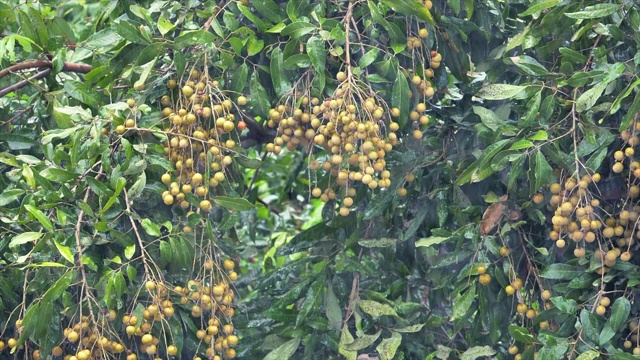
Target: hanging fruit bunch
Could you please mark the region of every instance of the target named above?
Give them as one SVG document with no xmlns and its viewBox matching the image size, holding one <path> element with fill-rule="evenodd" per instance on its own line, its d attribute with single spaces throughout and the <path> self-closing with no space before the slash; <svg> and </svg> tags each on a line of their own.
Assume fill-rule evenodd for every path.
<svg viewBox="0 0 640 360">
<path fill-rule="evenodd" d="M 220 82 L 210 78 L 207 68 L 200 70 L 194 67 L 179 83 L 174 79 L 168 80 L 167 86 L 170 93 L 161 98 L 162 114 L 166 124 L 164 131 L 167 136 L 164 149 L 175 170 L 162 176 L 162 182 L 169 187 L 161 196 L 166 205 L 176 205 L 185 210 L 193 209 L 194 205 L 202 211 L 210 211 L 213 205 L 209 199 L 210 194 L 226 179 L 228 167 L 233 163 L 233 154 L 239 141 L 237 127 L 245 123 L 239 121 L 235 103 L 226 95 Z M 246 98 L 240 95 L 236 102 L 240 104 L 246 104 Z"/>
<path fill-rule="evenodd" d="M 278 134 L 272 143 L 267 144 L 267 151 L 278 154 L 285 145 L 290 151 L 302 146 L 307 152 L 312 186 L 311 195 L 326 202 L 341 196 L 340 214 L 345 216 L 349 214 L 349 209 L 353 204 L 356 184 L 361 183 L 372 189 L 390 187 L 390 173 L 386 168 L 385 156 L 398 142 L 397 132 L 400 125 L 390 120 L 390 114 L 400 115 L 398 111 L 390 110 L 384 100 L 376 95 L 367 84 L 358 80 L 346 72 L 340 71 L 336 76 L 338 86 L 332 95 L 324 99 L 312 98 L 297 91 L 292 92 L 286 101 L 270 110 L 267 125 L 278 130 Z M 319 176 L 324 174 L 331 175 L 322 189 Z"/>
</svg>

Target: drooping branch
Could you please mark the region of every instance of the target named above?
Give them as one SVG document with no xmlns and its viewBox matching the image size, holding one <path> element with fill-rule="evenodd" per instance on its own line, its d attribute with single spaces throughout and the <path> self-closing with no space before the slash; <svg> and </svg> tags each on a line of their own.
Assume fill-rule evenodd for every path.
<svg viewBox="0 0 640 360">
<path fill-rule="evenodd" d="M 43 78 L 49 75 L 53 66 L 53 62 L 48 60 L 34 60 L 32 61 L 27 61 L 16 64 L 0 71 L 0 78 L 1 78 L 15 72 L 23 70 L 45 67 L 50 68 L 39 72 L 33 76 L 3 89 L 0 89 L 0 97 L 26 86 L 26 85 L 35 80 Z M 62 71 L 66 72 L 87 73 L 92 70 L 92 66 L 84 64 L 65 62 Z"/>
</svg>

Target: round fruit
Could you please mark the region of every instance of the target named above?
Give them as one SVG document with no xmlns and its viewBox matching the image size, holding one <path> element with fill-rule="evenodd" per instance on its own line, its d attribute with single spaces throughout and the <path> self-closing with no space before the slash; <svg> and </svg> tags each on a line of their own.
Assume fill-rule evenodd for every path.
<svg viewBox="0 0 640 360">
<path fill-rule="evenodd" d="M 507 295 L 512 295 L 514 294 L 516 290 L 515 289 L 512 285 L 508 285 L 505 287 L 505 291 Z"/>
<path fill-rule="evenodd" d="M 235 266 L 235 262 L 233 260 L 229 259 L 225 259 L 223 263 L 223 266 L 225 270 L 229 271 L 234 270 Z"/>
<path fill-rule="evenodd" d="M 117 125 L 115 131 L 119 134 L 123 134 L 126 130 L 125 125 Z"/>
<path fill-rule="evenodd" d="M 177 354 L 178 350 L 176 346 L 174 345 L 169 345 L 166 350 L 168 355 L 173 356 Z"/>
<path fill-rule="evenodd" d="M 212 205 L 210 201 L 208 200 L 202 200 L 199 205 L 201 210 L 209 212 L 212 208 Z"/>
<path fill-rule="evenodd" d="M 153 341 L 153 336 L 150 334 L 146 334 L 142 336 L 141 340 L 142 344 L 148 345 L 152 343 Z"/>
<path fill-rule="evenodd" d="M 500 248 L 499 252 L 501 256 L 506 257 L 510 255 L 510 251 L 506 246 L 505 248 L 504 246 Z"/>
<path fill-rule="evenodd" d="M 519 349 L 518 348 L 517 346 L 513 345 L 514 346 L 510 346 L 508 349 L 509 354 L 514 355 L 516 355 L 517 354 Z"/>
<path fill-rule="evenodd" d="M 478 275 L 479 274 L 484 274 L 486 271 L 486 267 L 483 265 L 479 265 L 477 268 Z"/>
<path fill-rule="evenodd" d="M 606 297 L 602 297 L 599 302 L 599 304 L 605 307 L 609 306 L 611 301 L 610 298 Z"/>
<path fill-rule="evenodd" d="M 552 294 L 550 290 L 543 290 L 541 294 L 541 298 L 546 301 L 547 300 L 549 300 L 551 298 Z"/>
<path fill-rule="evenodd" d="M 167 81 L 167 86 L 169 89 L 173 89 L 177 87 L 177 81 L 173 79 L 171 79 Z"/>
<path fill-rule="evenodd" d="M 418 31 L 418 33 L 419 37 L 423 38 L 427 38 L 429 33 L 428 34 L 428 30 L 425 28 L 423 28 Z"/>
<path fill-rule="evenodd" d="M 78 341 L 79 339 L 79 334 L 75 331 L 73 330 L 68 333 L 67 338 L 70 342 L 74 343 Z"/>
<path fill-rule="evenodd" d="M 341 71 L 336 74 L 336 79 L 340 82 L 344 82 L 347 78 L 347 74 L 345 72 Z"/>
<path fill-rule="evenodd" d="M 397 194 L 401 197 L 405 197 L 407 194 L 407 189 L 403 187 L 402 188 L 398 188 L 397 190 Z"/>
<path fill-rule="evenodd" d="M 485 273 L 485 274 L 480 275 L 478 278 L 479 283 L 482 285 L 488 285 L 491 281 L 491 277 L 490 275 Z"/>
<path fill-rule="evenodd" d="M 612 167 L 612 171 L 615 173 L 621 173 L 624 169 L 624 167 L 622 163 L 620 162 L 616 162 Z"/>
<path fill-rule="evenodd" d="M 606 312 L 606 308 L 604 306 L 600 305 L 596 307 L 596 313 L 599 315 L 604 315 Z"/>
<path fill-rule="evenodd" d="M 154 291 L 156 288 L 156 283 L 153 281 L 150 280 L 145 283 L 145 287 L 147 291 Z"/>
<path fill-rule="evenodd" d="M 536 204 L 542 204 L 544 200 L 544 195 L 540 193 L 534 194 L 532 201 Z"/>
</svg>

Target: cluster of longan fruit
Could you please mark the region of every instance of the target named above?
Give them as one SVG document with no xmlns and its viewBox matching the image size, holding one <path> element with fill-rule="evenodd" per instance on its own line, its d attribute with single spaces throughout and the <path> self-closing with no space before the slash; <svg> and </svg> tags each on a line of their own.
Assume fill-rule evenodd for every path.
<svg viewBox="0 0 640 360">
<path fill-rule="evenodd" d="M 353 83 L 347 80 L 347 73 L 339 72 L 336 77 L 341 84 L 330 98 L 324 99 L 302 97 L 299 101 L 299 106 L 289 107 L 285 105 L 280 105 L 270 110 L 267 125 L 278 130 L 278 136 L 266 146 L 267 151 L 278 154 L 285 143 L 289 150 L 294 150 L 299 146 L 316 145 L 310 147 L 309 169 L 317 175 L 318 170 L 331 175 L 334 184 L 345 189 L 339 214 L 348 215 L 355 194 L 354 183 L 361 183 L 372 189 L 389 187 L 391 183 L 390 173 L 386 168 L 385 156 L 399 142 L 395 132 L 399 130 L 398 123 L 391 121 L 386 125 L 388 111 L 384 103 L 372 96 L 367 96 Z M 324 190 L 314 185 L 311 195 L 325 201 L 334 200 L 338 191 L 331 184 Z M 401 112 L 397 109 L 391 109 L 390 114 L 396 118 Z M 327 152 L 319 155 L 313 151 L 321 147 Z"/>
<path fill-rule="evenodd" d="M 115 321 L 117 317 L 116 310 L 109 310 L 98 315 L 98 323 L 94 323 L 89 316 L 81 316 L 80 321 L 64 329 L 63 334 L 64 339 L 63 343 L 55 347 L 51 350 L 51 354 L 55 357 L 63 357 L 67 360 L 79 360 L 100 359 L 110 357 L 116 357 L 128 350 L 126 346 L 110 329 L 109 324 Z M 34 354 L 34 359 L 38 358 Z"/>
<path fill-rule="evenodd" d="M 226 272 L 226 279 L 213 281 L 213 277 L 206 277 L 202 280 L 189 280 L 185 287 L 175 286 L 174 291 L 181 296 L 180 301 L 183 306 L 190 307 L 192 317 L 200 319 L 202 328 L 196 332 L 196 336 L 206 348 L 206 356 L 210 359 L 220 360 L 222 355 L 226 359 L 236 358 L 236 352 L 234 348 L 239 342 L 238 336 L 234 334 L 234 328 L 232 320 L 235 314 L 234 303 L 235 294 L 230 282 L 237 280 L 238 274 L 234 270 L 236 265 L 230 258 L 223 261 L 222 267 Z M 211 259 L 204 262 L 204 269 L 208 271 L 213 270 L 215 265 Z"/>
<path fill-rule="evenodd" d="M 626 340 L 623 343 L 623 347 L 627 349 L 631 349 L 633 347 L 632 353 L 635 355 L 640 355 L 640 328 L 637 321 L 629 321 L 628 327 L 629 333 Z M 634 346 L 635 343 L 635 348 Z"/>
<path fill-rule="evenodd" d="M 232 155 L 237 144 L 238 136 L 237 130 L 246 128 L 246 123 L 238 119 L 235 105 L 246 105 L 247 99 L 241 95 L 234 102 L 224 94 L 218 81 L 211 80 L 206 72 L 202 73 L 194 68 L 179 88 L 176 80 L 168 80 L 167 85 L 172 94 L 163 96 L 160 100 L 162 107 L 162 115 L 166 125 L 164 131 L 168 135 L 163 149 L 176 170 L 163 175 L 161 180 L 169 187 L 161 196 L 165 204 L 170 205 L 174 204 L 186 210 L 191 208 L 191 204 L 188 200 L 187 194 L 193 194 L 200 200 L 199 207 L 202 211 L 212 210 L 212 204 L 208 198 L 209 193 L 225 180 L 225 168 L 231 165 L 233 161 Z"/>
</svg>

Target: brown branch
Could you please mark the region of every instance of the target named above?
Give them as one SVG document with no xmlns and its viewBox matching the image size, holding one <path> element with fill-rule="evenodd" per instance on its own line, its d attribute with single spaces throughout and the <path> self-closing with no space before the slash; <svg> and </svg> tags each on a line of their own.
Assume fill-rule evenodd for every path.
<svg viewBox="0 0 640 360">
<path fill-rule="evenodd" d="M 24 87 L 33 81 L 43 78 L 49 75 L 51 71 L 51 69 L 46 69 L 27 79 L 21 81 L 17 83 L 0 90 L 0 97 L 2 97 L 12 92 L 22 88 Z"/>
<path fill-rule="evenodd" d="M 53 65 L 52 61 L 46 60 L 34 60 L 32 61 L 27 61 L 13 65 L 7 68 L 0 71 L 0 78 L 5 76 L 13 72 L 27 69 L 43 67 L 48 67 L 52 69 Z M 92 66 L 84 64 L 65 62 L 63 66 L 63 71 L 67 72 L 86 73 L 90 72 L 92 70 Z"/>
<path fill-rule="evenodd" d="M 49 75 L 53 66 L 52 61 L 46 60 L 35 60 L 31 61 L 27 61 L 13 65 L 0 71 L 0 78 L 8 75 L 11 73 L 23 70 L 44 67 L 48 67 L 49 69 L 44 70 L 29 78 L 0 90 L 0 97 L 2 97 L 9 93 L 24 87 L 31 82 L 45 77 Z M 65 62 L 62 70 L 66 72 L 87 73 L 92 70 L 92 66 L 84 64 Z"/>
</svg>

